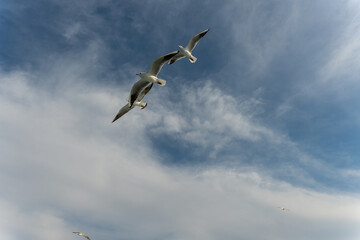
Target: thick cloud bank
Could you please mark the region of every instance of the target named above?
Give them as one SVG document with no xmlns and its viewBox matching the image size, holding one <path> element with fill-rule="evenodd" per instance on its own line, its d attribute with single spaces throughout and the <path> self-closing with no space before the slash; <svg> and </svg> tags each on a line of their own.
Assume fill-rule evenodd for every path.
<svg viewBox="0 0 360 240">
<path fill-rule="evenodd" d="M 109 123 L 119 107 L 119 102 L 125 101 L 128 89 L 68 79 L 54 86 L 52 81 L 33 83 L 38 76 L 27 73 L 14 71 L 10 73 L 1 73 L 0 96 L 0 122 L 1 180 L 0 211 L 2 211 L 0 237 L 8 240 L 23 239 L 71 239 L 73 231 L 83 231 L 95 239 L 338 239 L 354 240 L 359 238 L 360 206 L 359 196 L 321 193 L 292 186 L 251 168 L 232 169 L 220 167 L 189 168 L 169 167 L 160 164 L 162 156 L 152 149 L 148 128 L 161 129 L 151 121 L 159 120 L 159 114 L 150 107 L 144 110 L 135 109 L 116 124 Z M 207 124 L 196 127 L 201 132 L 211 133 L 232 126 L 233 137 L 256 141 L 258 137 L 271 136 L 266 127 L 254 124 L 239 113 L 231 113 L 230 119 L 242 120 L 239 126 L 228 123 L 216 125 L 217 112 L 208 119 L 215 124 L 215 128 L 207 129 Z M 210 142 L 198 142 L 187 134 L 192 131 L 190 126 L 183 122 L 184 118 L 174 114 L 161 122 L 168 133 L 186 132 L 181 138 L 201 146 Z M 218 94 L 216 89 L 206 83 L 192 90 L 184 87 L 181 92 L 194 91 L 190 95 L 196 95 L 198 91 L 214 91 L 203 97 L 205 109 Z M 162 112 L 172 111 L 170 106 L 165 105 Z M 278 206 L 288 207 L 291 211 L 281 211 Z M 248 124 L 247 131 L 242 131 L 242 124 Z M 165 125 L 171 121 L 180 121 L 176 124 Z M 212 136 L 204 137 L 210 141 Z M 182 99 L 189 102 L 193 99 Z"/>
</svg>

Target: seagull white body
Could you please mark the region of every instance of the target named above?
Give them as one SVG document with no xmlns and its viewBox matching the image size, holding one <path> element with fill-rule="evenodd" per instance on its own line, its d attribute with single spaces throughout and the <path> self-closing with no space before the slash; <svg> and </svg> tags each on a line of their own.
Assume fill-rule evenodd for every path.
<svg viewBox="0 0 360 240">
<path fill-rule="evenodd" d="M 82 236 L 88 239 L 89 240 L 91 239 L 86 235 L 80 232 L 73 232 L 73 233 L 78 235 L 81 236 Z"/>
<path fill-rule="evenodd" d="M 186 48 L 185 48 L 180 45 L 178 46 L 180 50 L 179 51 L 178 55 L 182 55 L 182 57 L 187 57 L 191 63 L 195 63 L 197 60 L 197 58 L 192 55 L 191 51 L 190 51 Z"/>
<path fill-rule="evenodd" d="M 186 57 L 188 58 L 191 63 L 195 63 L 197 60 L 197 58 L 192 55 L 192 52 L 193 50 L 196 46 L 198 42 L 209 30 L 210 29 L 207 29 L 192 37 L 185 48 L 183 46 L 179 45 L 179 52 L 174 56 L 170 59 L 169 64 L 172 64 L 178 60 L 183 58 Z"/>
<path fill-rule="evenodd" d="M 142 72 L 135 75 L 137 75 L 141 77 L 141 79 L 149 82 L 156 83 L 162 86 L 166 85 L 166 81 L 157 77 L 160 71 L 164 64 L 168 61 L 180 51 L 175 51 L 170 53 L 169 53 L 158 58 L 153 61 L 149 69 L 146 73 Z"/>
</svg>

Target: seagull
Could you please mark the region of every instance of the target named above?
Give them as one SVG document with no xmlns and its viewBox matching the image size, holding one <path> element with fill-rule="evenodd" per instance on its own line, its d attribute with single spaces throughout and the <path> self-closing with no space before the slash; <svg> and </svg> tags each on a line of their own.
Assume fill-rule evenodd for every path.
<svg viewBox="0 0 360 240">
<path fill-rule="evenodd" d="M 290 209 L 283 207 L 277 207 L 284 211 L 286 210 L 289 211 Z"/>
<path fill-rule="evenodd" d="M 166 85 L 166 81 L 162 79 L 157 78 L 157 76 L 159 73 L 164 64 L 168 61 L 180 51 L 175 51 L 170 53 L 169 53 L 162 56 L 154 60 L 151 65 L 149 69 L 146 73 L 144 72 L 143 72 L 136 74 L 137 76 L 141 77 L 142 80 L 145 80 L 149 82 L 156 83 L 162 86 Z"/>
<path fill-rule="evenodd" d="M 191 53 L 197 44 L 198 42 L 210 29 L 207 29 L 192 37 L 185 48 L 180 45 L 178 46 L 180 50 L 175 56 L 171 58 L 168 64 L 172 64 L 178 60 L 182 58 L 187 57 L 190 61 L 191 63 L 195 63 L 197 59 L 197 58 L 192 55 Z"/>
<path fill-rule="evenodd" d="M 157 78 L 157 76 L 165 63 L 175 55 L 179 52 L 175 51 L 164 55 L 154 60 L 151 65 L 147 73 L 143 73 L 143 72 L 136 74 L 142 78 L 134 84 L 131 89 L 129 98 L 128 99 L 128 103 L 121 108 L 115 117 L 112 122 L 115 121 L 128 112 L 136 106 L 138 106 L 143 110 L 147 105 L 147 103 L 141 101 L 153 86 L 153 83 L 157 83 L 162 86 L 166 84 L 165 80 Z"/>
<path fill-rule="evenodd" d="M 146 80 L 141 79 L 134 84 L 131 90 L 129 98 L 127 104 L 121 108 L 115 117 L 112 122 L 116 121 L 118 119 L 136 106 L 138 106 L 142 109 L 144 109 L 147 105 L 147 103 L 141 101 L 150 90 L 152 88 L 153 84 L 153 83 Z"/>
<path fill-rule="evenodd" d="M 80 232 L 73 232 L 73 233 L 78 235 L 81 236 L 82 236 L 88 239 L 89 240 L 91 239 L 86 235 Z"/>
</svg>

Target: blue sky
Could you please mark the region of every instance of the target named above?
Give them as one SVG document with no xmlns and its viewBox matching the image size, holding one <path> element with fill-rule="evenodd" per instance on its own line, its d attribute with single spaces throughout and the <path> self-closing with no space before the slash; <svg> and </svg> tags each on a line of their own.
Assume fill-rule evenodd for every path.
<svg viewBox="0 0 360 240">
<path fill-rule="evenodd" d="M 145 239 L 339 239 L 352 240 L 359 239 L 360 209 L 360 166 L 359 162 L 360 126 L 359 98 L 360 52 L 360 1 L 237 1 L 135 1 L 10 1 L 2 0 L 0 6 L 0 212 L 0 238 L 12 240 L 23 239 L 80 239 L 71 231 L 83 231 L 94 239 L 140 240 Z M 134 109 L 112 125 L 111 120 L 125 103 L 132 85 L 138 79 L 135 74 L 147 70 L 154 59 L 187 44 L 191 37 L 207 28 L 211 28 L 192 53 L 199 59 L 194 65 L 185 59 L 164 67 L 158 76 L 168 81 L 166 87 L 155 86 L 144 99 L 149 105 L 145 110 Z M 279 205 L 291 209 L 287 213 L 277 209 Z"/>
</svg>

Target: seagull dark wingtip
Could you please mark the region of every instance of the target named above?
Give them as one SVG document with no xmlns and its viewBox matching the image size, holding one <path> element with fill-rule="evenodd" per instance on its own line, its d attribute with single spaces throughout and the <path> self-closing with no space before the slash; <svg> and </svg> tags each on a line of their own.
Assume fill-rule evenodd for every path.
<svg viewBox="0 0 360 240">
<path fill-rule="evenodd" d="M 113 119 L 112 123 L 116 121 L 119 117 L 117 116 Z"/>
</svg>

